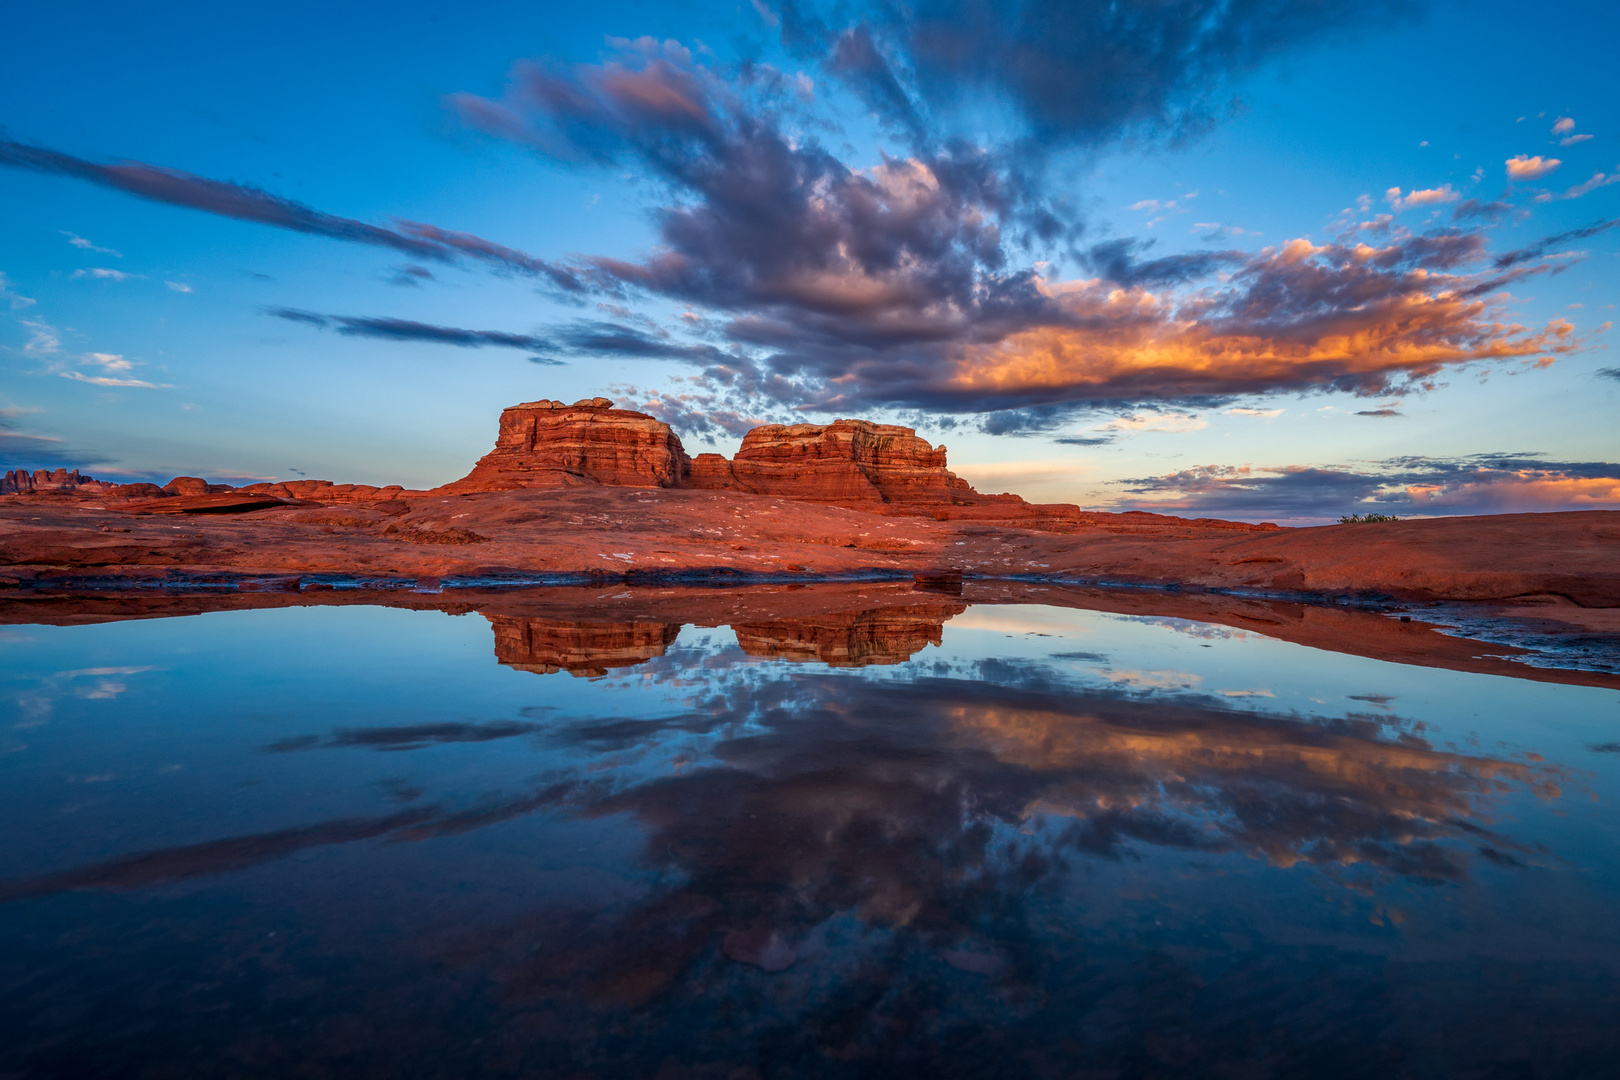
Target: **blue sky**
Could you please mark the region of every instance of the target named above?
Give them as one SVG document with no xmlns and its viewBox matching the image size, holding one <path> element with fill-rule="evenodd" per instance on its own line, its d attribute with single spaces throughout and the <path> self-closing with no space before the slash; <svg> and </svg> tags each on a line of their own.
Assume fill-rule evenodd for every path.
<svg viewBox="0 0 1620 1080">
<path fill-rule="evenodd" d="M 1614 414 L 1620 364 L 1610 347 L 1620 260 L 1620 118 L 1607 49 L 1619 18 L 1605 5 L 1245 3 L 813 5 L 721 4 L 482 5 L 475 15 L 412 4 L 279 7 L 276 17 L 184 3 L 137 14 L 120 5 L 58 3 L 11 13 L 0 59 L 0 466 L 76 466 L 101 477 L 320 478 L 427 486 L 459 477 L 491 443 L 499 408 L 522 400 L 607 395 L 670 420 L 690 450 L 732 451 L 747 425 L 853 415 L 907 423 L 950 448 L 952 467 L 984 489 L 1093 505 L 1303 523 L 1368 509 L 1414 515 L 1620 506 Z"/>
</svg>

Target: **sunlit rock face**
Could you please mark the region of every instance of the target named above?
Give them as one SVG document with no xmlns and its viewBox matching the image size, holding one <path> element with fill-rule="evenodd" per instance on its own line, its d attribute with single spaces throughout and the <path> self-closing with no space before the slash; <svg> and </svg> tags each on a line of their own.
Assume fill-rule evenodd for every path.
<svg viewBox="0 0 1620 1080">
<path fill-rule="evenodd" d="M 820 663 L 833 667 L 857 667 L 903 663 L 928 645 L 941 645 L 944 622 L 966 610 L 965 603 L 938 603 L 733 625 L 739 646 L 747 655 L 767 659 Z"/>
<path fill-rule="evenodd" d="M 950 502 L 953 494 L 975 495 L 971 487 L 946 469 L 946 451 L 916 436 L 913 429 L 858 420 L 839 420 L 829 425 L 767 425 L 749 430 L 731 466 L 736 490 L 837 503 Z"/>
<path fill-rule="evenodd" d="M 543 674 L 566 671 L 575 676 L 592 677 L 604 675 L 611 669 L 631 667 L 663 655 L 681 631 L 680 623 L 649 622 L 584 622 L 491 615 L 497 661 L 514 669 Z"/>
<path fill-rule="evenodd" d="M 646 414 L 614 408 L 609 398 L 592 398 L 569 405 L 547 399 L 506 408 L 501 415 L 496 447 L 481 459 L 467 476 L 445 488 L 455 493 L 590 484 L 640 488 L 681 487 L 689 468 L 688 456 L 670 426 Z"/>
<path fill-rule="evenodd" d="M 848 419 L 825 425 L 765 425 L 748 431 L 734 460 L 713 453 L 690 458 L 669 425 L 643 413 L 614 408 L 609 398 L 595 398 L 568 405 L 550 399 L 510 407 L 502 412 L 496 446 L 467 476 L 443 489 L 455 493 L 582 485 L 734 491 L 855 506 L 978 504 L 989 500 L 1022 506 L 1017 497 L 983 497 L 946 468 L 946 448 L 933 446 L 909 428 Z"/>
</svg>

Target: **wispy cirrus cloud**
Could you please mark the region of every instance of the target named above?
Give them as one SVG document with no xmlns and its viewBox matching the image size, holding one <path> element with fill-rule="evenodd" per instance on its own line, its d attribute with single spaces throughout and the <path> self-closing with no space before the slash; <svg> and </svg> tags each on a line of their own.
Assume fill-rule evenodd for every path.
<svg viewBox="0 0 1620 1080">
<path fill-rule="evenodd" d="M 143 279 L 143 275 L 131 273 L 109 268 L 82 268 L 74 271 L 71 276 L 74 279 L 104 280 L 120 283 L 131 280 Z"/>
<path fill-rule="evenodd" d="M 155 389 L 173 388 L 166 384 L 155 383 L 135 377 L 134 370 L 139 365 L 119 354 L 87 352 L 52 365 L 54 374 L 66 379 L 104 387 Z"/>
<path fill-rule="evenodd" d="M 30 297 L 25 296 L 16 291 L 4 272 L 0 272 L 0 300 L 6 303 L 10 310 L 17 311 L 35 305 L 37 301 Z"/>
<path fill-rule="evenodd" d="M 369 337 L 398 341 L 420 341 L 469 348 L 497 346 L 528 350 L 549 348 L 551 344 L 550 339 L 504 331 L 467 329 L 441 326 L 397 318 L 329 315 L 288 308 L 273 308 L 266 311 L 270 316 L 323 329 L 331 329 L 342 335 Z"/>
<path fill-rule="evenodd" d="M 101 164 L 41 146 L 0 139 L 0 165 L 74 178 L 161 203 L 341 241 L 388 248 L 417 258 L 449 263 L 466 256 L 498 270 L 543 277 L 556 288 L 578 290 L 579 283 L 570 272 L 516 250 L 469 234 L 414 221 L 398 221 L 393 229 L 327 213 L 251 186 L 210 179 L 179 170 L 133 161 Z"/>
<path fill-rule="evenodd" d="M 92 241 L 65 230 L 59 230 L 63 236 L 68 237 L 67 242 L 72 246 L 79 249 L 96 253 L 112 255 L 117 258 L 124 258 L 123 254 L 115 249 L 97 246 Z"/>
</svg>

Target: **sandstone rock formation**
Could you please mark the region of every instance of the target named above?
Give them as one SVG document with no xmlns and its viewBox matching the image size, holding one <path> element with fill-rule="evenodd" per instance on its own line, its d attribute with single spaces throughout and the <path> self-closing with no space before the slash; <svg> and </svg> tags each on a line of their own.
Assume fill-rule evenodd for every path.
<svg viewBox="0 0 1620 1080">
<path fill-rule="evenodd" d="M 449 494 L 582 485 L 651 488 L 683 488 L 765 495 L 901 514 L 1073 524 L 1079 509 L 1071 506 L 1034 506 L 1014 495 L 983 495 L 946 468 L 946 448 L 933 446 L 909 428 L 848 419 L 825 425 L 766 425 L 748 431 L 734 460 L 709 452 L 690 459 L 670 426 L 646 414 L 614 408 L 610 399 L 596 398 L 568 405 L 548 400 L 518 405 L 503 411 L 496 447 L 464 478 L 436 491 Z"/>
<path fill-rule="evenodd" d="M 52 470 L 38 469 L 31 473 L 23 469 L 8 471 L 0 475 L 0 494 L 17 494 L 47 491 L 72 491 L 83 485 L 95 483 L 91 477 L 81 476 L 77 469 L 70 471 L 64 468 Z"/>
<path fill-rule="evenodd" d="M 646 414 L 614 408 L 609 398 L 593 398 L 568 406 L 558 401 L 544 400 L 510 407 L 502 412 L 495 449 L 482 458 L 467 476 L 441 490 L 456 493 L 597 484 L 609 486 L 649 488 L 683 486 L 689 467 L 688 457 L 670 426 Z"/>
<path fill-rule="evenodd" d="M 1143 525 L 1187 522 L 1150 515 L 1096 514 L 1068 504 L 1031 504 L 1014 494 L 981 494 L 946 468 L 946 448 L 933 446 L 906 427 L 845 419 L 825 425 L 765 425 L 748 431 L 734 460 L 710 452 L 690 458 L 669 425 L 647 414 L 615 408 L 609 399 L 598 397 L 568 405 L 547 399 L 504 409 L 495 446 L 463 479 L 430 491 L 306 480 L 251 484 L 237 489 L 195 477 L 177 477 L 161 488 L 151 484 L 108 485 L 66 470 L 6 473 L 0 494 L 76 493 L 123 499 L 175 499 L 171 512 L 244 512 L 272 504 L 245 497 L 317 503 L 380 503 L 432 496 L 456 496 L 537 488 L 603 487 L 730 492 L 826 504 L 895 516 L 974 521 L 1064 532 L 1133 516 Z M 1276 526 L 1198 519 L 1197 525 L 1243 530 L 1272 529 Z M 212 499 L 232 492 L 246 501 Z"/>
<path fill-rule="evenodd" d="M 838 420 L 829 425 L 767 425 L 749 430 L 731 466 L 730 489 L 846 505 L 862 503 L 949 503 L 955 495 L 977 495 L 967 483 L 945 469 L 946 452 L 917 437 L 913 429 L 858 420 Z"/>
</svg>

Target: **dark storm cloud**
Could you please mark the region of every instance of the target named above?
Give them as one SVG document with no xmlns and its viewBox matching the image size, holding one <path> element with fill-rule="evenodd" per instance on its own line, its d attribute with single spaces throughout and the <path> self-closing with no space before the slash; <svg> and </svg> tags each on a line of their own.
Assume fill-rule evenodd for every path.
<svg viewBox="0 0 1620 1080">
<path fill-rule="evenodd" d="M 81 468 L 96 465 L 110 460 L 104 453 L 73 447 L 57 437 L 32 433 L 19 428 L 18 419 L 29 414 L 29 409 L 0 407 L 0 472 L 22 468 L 31 472 L 40 468 Z"/>
<path fill-rule="evenodd" d="M 845 31 L 837 37 L 825 62 L 827 70 L 847 80 L 875 112 L 892 120 L 916 139 L 926 139 L 927 128 L 915 105 L 899 81 L 889 60 L 880 53 L 869 25 L 863 24 Z"/>
<path fill-rule="evenodd" d="M 527 350 L 551 348 L 552 343 L 549 339 L 500 331 L 476 330 L 439 326 L 395 318 L 326 315 L 294 309 L 278 308 L 265 311 L 271 316 L 315 326 L 324 329 L 331 328 L 344 335 L 369 337 L 400 341 L 419 341 L 464 347 L 501 346 Z"/>
<path fill-rule="evenodd" d="M 1089 269 L 1111 282 L 1128 287 L 1140 286 L 1149 288 L 1182 284 L 1203 278 L 1225 267 L 1245 263 L 1249 257 L 1245 253 L 1236 251 L 1200 252 L 1169 256 L 1138 262 L 1137 255 L 1148 250 L 1154 242 L 1128 238 L 1121 238 L 1093 245 L 1087 253 L 1084 262 Z"/>
<path fill-rule="evenodd" d="M 1397 457 L 1358 467 L 1303 467 L 1204 466 L 1164 475 L 1121 482 L 1132 497 L 1121 502 L 1123 508 L 1256 520 L 1300 521 L 1334 519 L 1344 514 L 1371 512 L 1398 514 L 1439 515 L 1620 507 L 1620 463 L 1550 461 L 1538 454 L 1484 454 L 1455 458 Z"/>
<path fill-rule="evenodd" d="M 1420 12 L 1425 5 L 1407 0 L 1314 0 L 1239 0 L 1223 3 L 1200 0 L 1122 3 L 1105 0 L 925 0 L 909 6 L 879 6 L 867 21 L 840 32 L 811 4 L 781 4 L 783 43 L 803 55 L 824 55 L 828 69 L 853 83 L 868 103 L 908 126 L 915 99 L 927 102 L 935 116 L 970 111 L 987 100 L 1009 106 L 1023 119 L 1031 146 L 1105 141 L 1131 132 L 1176 136 L 1202 129 L 1227 107 L 1224 94 L 1233 79 L 1295 47 L 1396 21 Z M 900 85 L 895 69 L 907 72 L 912 90 Z"/>
<path fill-rule="evenodd" d="M 576 292 L 582 286 L 572 272 L 478 237 L 414 222 L 399 222 L 391 229 L 325 213 L 254 187 L 205 178 L 177 170 L 136 162 L 99 164 L 50 149 L 0 139 L 0 165 L 76 178 L 157 202 L 337 240 L 389 248 L 420 258 L 449 263 L 466 254 L 498 269 L 545 277 L 555 287 Z"/>
<path fill-rule="evenodd" d="M 947 142 L 861 170 L 849 168 L 785 118 L 784 106 L 762 79 L 723 80 L 675 43 L 642 40 L 606 63 L 568 67 L 519 64 L 499 100 L 458 94 L 449 101 L 466 122 L 561 159 L 643 167 L 671 196 L 654 215 L 661 246 L 645 259 L 582 258 L 575 275 L 588 287 L 654 295 L 727 316 L 704 324 L 709 341 L 686 348 L 646 332 L 602 344 L 624 354 L 669 357 L 693 364 L 732 411 L 750 415 L 781 408 L 848 413 L 880 408 L 982 414 L 987 431 L 1040 430 L 1076 410 L 1121 403 L 1217 401 L 1241 395 L 1317 389 L 1381 395 L 1424 384 L 1446 366 L 1478 360 L 1566 353 L 1581 347 L 1567 322 L 1536 332 L 1503 317 L 1496 294 L 1519 276 L 1551 268 L 1503 266 L 1494 274 L 1476 272 L 1487 248 L 1479 230 L 1443 227 L 1382 245 L 1292 243 L 1251 255 L 1229 251 L 1144 257 L 1148 245 L 1128 238 L 1096 243 L 1080 256 L 1104 281 L 1063 283 L 1017 265 L 1035 243 L 1074 235 L 1045 199 L 1037 176 L 1005 155 Z M 845 68 L 891 64 L 877 42 L 856 34 L 824 41 L 843 41 Z M 814 24 L 784 8 L 783 27 Z"/>
</svg>

